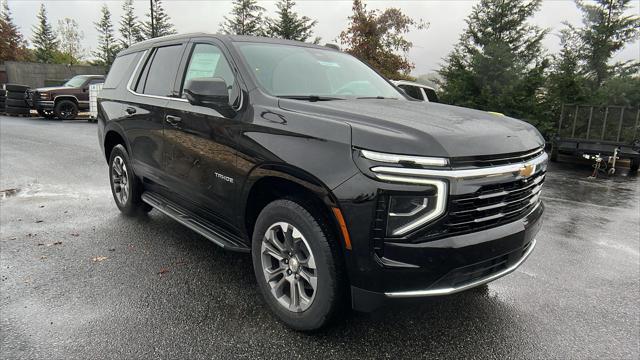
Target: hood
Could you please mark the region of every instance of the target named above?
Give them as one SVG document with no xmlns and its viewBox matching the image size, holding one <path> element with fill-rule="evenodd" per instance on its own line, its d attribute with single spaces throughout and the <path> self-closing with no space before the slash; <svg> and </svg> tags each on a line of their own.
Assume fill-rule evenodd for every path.
<svg viewBox="0 0 640 360">
<path fill-rule="evenodd" d="M 58 86 L 56 87 L 47 87 L 37 88 L 33 90 L 36 91 L 40 93 L 57 91 L 60 90 L 68 90 L 73 88 L 62 86 Z"/>
<path fill-rule="evenodd" d="M 279 99 L 279 105 L 282 109 L 316 115 L 321 114 L 344 121 L 352 127 L 352 144 L 356 147 L 384 152 L 414 155 L 450 157 L 458 157 L 492 155 L 520 152 L 538 148 L 544 145 L 544 140 L 536 128 L 525 122 L 501 115 L 465 108 L 435 103 L 384 99 L 339 100 L 331 101 L 309 102 L 285 99 Z"/>
</svg>

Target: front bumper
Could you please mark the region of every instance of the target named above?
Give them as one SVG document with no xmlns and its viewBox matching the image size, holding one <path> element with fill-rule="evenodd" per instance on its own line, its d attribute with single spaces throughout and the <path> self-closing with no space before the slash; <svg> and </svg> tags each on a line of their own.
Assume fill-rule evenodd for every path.
<svg viewBox="0 0 640 360">
<path fill-rule="evenodd" d="M 401 244 L 386 247 L 385 256 L 410 262 L 419 263 L 420 267 L 404 268 L 395 268 L 380 266 L 369 274 L 377 280 L 373 290 L 351 285 L 352 308 L 359 311 L 372 311 L 393 299 L 425 297 L 448 295 L 467 290 L 491 282 L 512 272 L 522 265 L 533 251 L 536 244 L 535 237 L 541 226 L 544 206 L 541 202 L 529 215 L 522 219 L 502 226 L 482 231 L 419 244 Z"/>
<path fill-rule="evenodd" d="M 39 94 L 34 92 L 29 92 L 28 91 L 26 100 L 28 104 L 32 109 L 39 110 L 53 110 L 55 105 L 53 100 L 43 100 L 38 98 Z"/>
<path fill-rule="evenodd" d="M 343 212 L 351 240 L 352 251 L 345 251 L 346 264 L 350 277 L 353 309 L 369 312 L 391 299 L 445 295 L 463 291 L 499 278 L 513 271 L 525 261 L 535 246 L 535 237 L 541 226 L 544 207 L 539 197 L 546 170 L 546 154 L 541 154 L 532 161 L 536 166 L 533 174 L 521 175 L 519 166 L 510 164 L 491 168 L 495 173 L 486 174 L 473 170 L 472 176 L 467 177 L 468 172 L 435 172 L 427 175 L 443 178 L 447 181 L 450 197 L 445 214 L 425 227 L 403 237 L 395 238 L 385 235 L 387 194 L 405 194 L 418 192 L 424 187 L 419 184 L 407 184 L 377 181 L 363 174 L 355 176 L 334 190 Z M 476 211 L 477 217 L 463 219 L 460 214 Z M 451 175 L 447 179 L 442 174 Z M 472 208 L 464 207 L 471 204 Z"/>
</svg>

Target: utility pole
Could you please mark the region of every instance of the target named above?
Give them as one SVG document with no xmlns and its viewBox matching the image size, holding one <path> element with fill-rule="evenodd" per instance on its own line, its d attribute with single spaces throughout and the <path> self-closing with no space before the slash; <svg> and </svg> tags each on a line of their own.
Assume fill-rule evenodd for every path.
<svg viewBox="0 0 640 360">
<path fill-rule="evenodd" d="M 156 37 L 156 34 L 154 20 L 154 8 L 153 4 L 154 0 L 149 0 L 150 2 L 150 8 L 151 26 L 151 37 L 154 38 Z"/>
</svg>

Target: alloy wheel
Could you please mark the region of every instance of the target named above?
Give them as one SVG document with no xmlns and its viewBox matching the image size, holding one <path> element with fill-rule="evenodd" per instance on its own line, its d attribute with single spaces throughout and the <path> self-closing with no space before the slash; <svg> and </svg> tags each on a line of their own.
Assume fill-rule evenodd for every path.
<svg viewBox="0 0 640 360">
<path fill-rule="evenodd" d="M 112 187 L 118 201 L 121 205 L 125 205 L 129 196 L 129 186 L 127 169 L 123 159 L 121 156 L 116 156 L 113 161 L 111 173 L 112 183 Z"/>
<path fill-rule="evenodd" d="M 312 304 L 317 292 L 317 271 L 314 256 L 307 241 L 301 232 L 291 224 L 284 222 L 279 222 L 270 226 L 265 233 L 261 246 L 261 260 L 264 277 L 274 297 L 280 305 L 292 312 L 301 312 L 307 310 Z"/>
</svg>

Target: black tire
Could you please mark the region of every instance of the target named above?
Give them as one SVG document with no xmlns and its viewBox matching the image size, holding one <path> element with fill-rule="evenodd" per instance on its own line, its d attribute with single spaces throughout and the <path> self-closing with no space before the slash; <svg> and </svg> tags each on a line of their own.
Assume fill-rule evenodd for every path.
<svg viewBox="0 0 640 360">
<path fill-rule="evenodd" d="M 20 92 L 24 93 L 25 92 L 29 89 L 29 87 L 25 85 L 15 84 L 6 84 L 5 86 L 5 90 L 9 92 Z"/>
<path fill-rule="evenodd" d="M 141 196 L 143 191 L 143 187 L 141 181 L 136 177 L 130 164 L 128 153 L 123 145 L 119 144 L 112 149 L 109 160 L 109 176 L 112 193 L 115 202 L 120 211 L 127 216 L 134 216 L 148 212 L 153 208 L 141 200 Z M 115 163 L 119 157 L 124 165 L 124 170 L 126 181 L 126 185 L 129 185 L 127 189 L 127 196 L 124 202 L 120 195 L 123 190 L 122 186 L 118 192 L 114 180 L 118 171 L 114 169 Z"/>
<path fill-rule="evenodd" d="M 7 113 L 9 115 L 29 115 L 30 113 L 30 109 L 26 108 L 18 107 L 11 107 L 7 106 L 6 108 L 5 106 L 5 113 Z"/>
<path fill-rule="evenodd" d="M 69 120 L 73 119 L 77 116 L 78 112 L 78 107 L 76 103 L 70 100 L 61 100 L 55 104 L 54 111 L 55 117 L 61 120 Z"/>
<path fill-rule="evenodd" d="M 640 158 L 632 158 L 630 162 L 630 167 L 629 174 L 632 175 L 637 175 L 640 165 Z"/>
<path fill-rule="evenodd" d="M 7 92 L 6 97 L 8 99 L 25 100 L 26 96 L 26 93 L 24 92 Z"/>
<path fill-rule="evenodd" d="M 5 102 L 6 106 L 10 107 L 21 108 L 30 108 L 25 100 L 21 100 L 9 98 L 7 98 Z"/>
<path fill-rule="evenodd" d="M 311 206 L 299 204 L 297 200 L 281 199 L 272 202 L 265 207 L 259 215 L 254 228 L 252 243 L 252 256 L 255 275 L 260 290 L 266 303 L 279 320 L 295 330 L 302 331 L 309 331 L 316 330 L 330 323 L 344 308 L 346 301 L 346 294 L 345 287 L 346 283 L 344 266 L 339 248 L 340 244 L 333 233 L 329 228 L 328 221 L 321 216 Z M 267 281 L 263 271 L 262 244 L 267 230 L 281 222 L 285 222 L 295 227 L 303 236 L 315 260 L 317 283 L 311 302 L 306 309 L 296 312 L 290 310 L 278 301 L 271 291 L 271 287 Z M 283 271 L 281 281 L 286 276 Z M 292 260 L 286 264 L 293 264 Z M 287 269 L 288 274 L 292 273 Z"/>
</svg>

